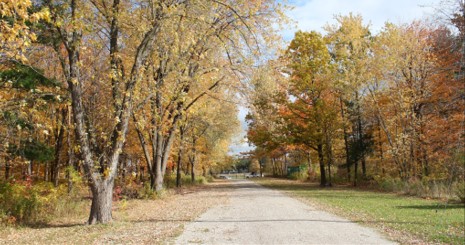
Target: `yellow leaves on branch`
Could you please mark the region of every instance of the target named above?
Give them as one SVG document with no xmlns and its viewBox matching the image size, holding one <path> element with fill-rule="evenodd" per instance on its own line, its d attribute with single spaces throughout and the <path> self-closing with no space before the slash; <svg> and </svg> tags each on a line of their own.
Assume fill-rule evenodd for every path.
<svg viewBox="0 0 465 245">
<path fill-rule="evenodd" d="M 28 23 L 32 24 L 41 20 L 50 21 L 50 12 L 45 8 L 38 12 L 30 14 L 27 10 L 32 7 L 32 2 L 29 0 L 0 0 L 0 46 L 5 57 L 19 60 L 23 62 L 27 61 L 24 53 L 29 45 L 36 40 L 36 36 L 30 29 Z"/>
</svg>

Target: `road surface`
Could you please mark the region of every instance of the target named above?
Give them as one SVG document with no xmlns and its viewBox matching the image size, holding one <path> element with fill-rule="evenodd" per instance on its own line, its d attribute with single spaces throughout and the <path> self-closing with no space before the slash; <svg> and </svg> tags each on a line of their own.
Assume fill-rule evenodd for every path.
<svg viewBox="0 0 465 245">
<path fill-rule="evenodd" d="M 328 213 L 316 209 L 277 191 L 268 189 L 247 180 L 232 180 L 230 186 L 230 200 L 228 204 L 211 208 L 194 221 L 186 225 L 183 233 L 175 240 L 175 244 L 395 244 L 373 230 Z"/>
</svg>

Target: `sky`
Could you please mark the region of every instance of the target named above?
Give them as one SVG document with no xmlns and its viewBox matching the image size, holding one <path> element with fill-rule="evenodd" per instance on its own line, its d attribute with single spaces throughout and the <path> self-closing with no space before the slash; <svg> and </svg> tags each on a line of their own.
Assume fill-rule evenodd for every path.
<svg viewBox="0 0 465 245">
<path fill-rule="evenodd" d="M 370 24 L 372 32 L 376 33 L 382 30 L 384 23 L 388 21 L 395 24 L 402 23 L 407 23 L 416 20 L 430 17 L 436 10 L 441 0 L 289 0 L 288 4 L 294 8 L 286 13 L 295 23 L 281 33 L 286 43 L 290 42 L 294 36 L 294 33 L 299 30 L 306 31 L 310 31 L 314 30 L 324 33 L 323 27 L 328 24 L 335 24 L 334 16 L 339 14 L 346 15 L 352 12 L 354 14 L 361 14 L 366 24 Z M 241 122 L 242 133 L 236 137 L 235 142 L 230 148 L 230 154 L 237 154 L 241 152 L 249 151 L 254 148 L 249 146 L 245 138 L 247 127 L 244 119 L 248 111 L 243 107 L 239 107 L 238 117 Z"/>
</svg>

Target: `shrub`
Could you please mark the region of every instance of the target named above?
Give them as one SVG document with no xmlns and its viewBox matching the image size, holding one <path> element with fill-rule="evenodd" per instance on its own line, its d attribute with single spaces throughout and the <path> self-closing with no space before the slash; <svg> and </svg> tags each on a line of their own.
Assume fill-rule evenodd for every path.
<svg viewBox="0 0 465 245">
<path fill-rule="evenodd" d="M 3 217 L 2 219 L 14 220 L 15 222 L 24 223 L 35 223 L 46 222 L 53 218 L 58 202 L 63 196 L 67 194 L 65 188 L 55 188 L 49 183 L 42 183 L 32 186 L 30 180 L 25 181 L 14 183 L 4 182 L 0 183 L 0 213 Z"/>
<path fill-rule="evenodd" d="M 196 176 L 195 182 L 193 183 L 190 175 L 186 175 L 182 174 L 181 177 L 181 185 L 184 186 L 201 185 L 206 184 L 213 181 L 213 177 L 211 176 L 203 177 L 205 176 Z M 165 176 L 164 183 L 166 188 L 172 188 L 176 187 L 176 175 L 172 174 L 174 175 L 169 175 Z"/>
<path fill-rule="evenodd" d="M 69 218 L 80 217 L 87 211 L 88 201 L 82 199 L 82 190 L 87 188 L 83 185 L 73 185 L 72 193 L 68 193 L 68 189 L 67 185 L 62 185 L 55 187 L 49 182 L 38 183 L 33 185 L 31 179 L 25 181 L 7 182 L 0 182 L 0 222 L 6 224 L 35 224 L 46 223 L 55 218 L 60 217 L 65 217 Z"/>
<path fill-rule="evenodd" d="M 308 180 L 308 172 L 306 171 L 298 171 L 300 172 L 295 172 L 290 175 L 289 178 L 295 180 L 304 181 Z"/>
<path fill-rule="evenodd" d="M 465 183 L 463 182 L 458 182 L 453 185 L 453 191 L 455 195 L 459 198 L 462 203 L 465 203 Z"/>
<path fill-rule="evenodd" d="M 201 184 L 199 185 L 207 184 L 208 182 L 207 178 L 203 176 L 198 176 L 195 180 L 196 184 Z"/>
<path fill-rule="evenodd" d="M 464 194 L 465 191 L 465 187 L 461 186 L 457 183 L 456 183 L 451 186 L 447 181 L 443 180 L 432 180 L 424 177 L 421 181 L 417 179 L 412 179 L 408 181 L 403 181 L 397 178 L 391 178 L 386 178 L 376 179 L 376 183 L 378 184 L 378 188 L 383 191 L 392 192 L 415 196 L 426 198 L 450 198 L 456 194 L 459 198 L 460 192 L 461 187 Z"/>
<path fill-rule="evenodd" d="M 149 182 L 145 182 L 142 187 L 138 193 L 138 198 L 145 199 L 154 199 L 152 198 L 156 197 L 156 191 L 150 188 L 150 184 Z"/>
<path fill-rule="evenodd" d="M 383 178 L 378 180 L 377 181 L 378 185 L 381 190 L 389 192 L 402 192 L 405 190 L 405 186 L 406 184 L 399 179 L 395 178 Z"/>
</svg>

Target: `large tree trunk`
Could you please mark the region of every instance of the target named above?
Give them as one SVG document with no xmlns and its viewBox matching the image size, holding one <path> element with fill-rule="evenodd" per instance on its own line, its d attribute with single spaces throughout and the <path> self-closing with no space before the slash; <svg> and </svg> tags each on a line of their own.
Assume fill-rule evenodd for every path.
<svg viewBox="0 0 465 245">
<path fill-rule="evenodd" d="M 112 221 L 112 198 L 114 181 L 104 181 L 99 184 L 95 184 L 91 186 L 92 196 L 92 202 L 88 224 L 103 223 L 107 223 Z"/>
<path fill-rule="evenodd" d="M 326 176 L 325 166 L 324 161 L 324 157 L 323 146 L 322 144 L 318 144 L 317 149 L 319 161 L 320 169 L 320 185 L 321 187 L 325 187 L 327 183 Z"/>
</svg>

